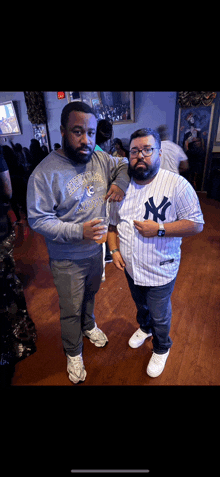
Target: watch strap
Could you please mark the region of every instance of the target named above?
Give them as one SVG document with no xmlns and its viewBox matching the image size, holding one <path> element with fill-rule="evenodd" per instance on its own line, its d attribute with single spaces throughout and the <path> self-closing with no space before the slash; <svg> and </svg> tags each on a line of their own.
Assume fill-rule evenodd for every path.
<svg viewBox="0 0 220 477">
<path fill-rule="evenodd" d="M 113 255 L 113 253 L 118 252 L 119 252 L 119 249 L 115 249 L 109 252 L 111 253 L 109 254 Z"/>
</svg>

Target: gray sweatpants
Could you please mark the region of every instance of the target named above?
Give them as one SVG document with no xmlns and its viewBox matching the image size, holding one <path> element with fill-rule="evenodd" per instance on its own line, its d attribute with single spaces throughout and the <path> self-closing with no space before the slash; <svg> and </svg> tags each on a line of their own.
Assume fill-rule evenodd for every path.
<svg viewBox="0 0 220 477">
<path fill-rule="evenodd" d="M 82 332 L 86 330 L 90 330 L 94 328 L 95 324 L 94 308 L 95 296 L 100 286 L 103 268 L 102 252 L 94 256 L 80 260 L 54 260 L 50 259 L 50 265 L 54 280 L 55 285 L 57 289 L 59 297 L 61 328 L 61 334 L 63 346 L 66 354 L 70 356 L 76 356 L 82 352 L 83 344 L 83 339 Z"/>
</svg>

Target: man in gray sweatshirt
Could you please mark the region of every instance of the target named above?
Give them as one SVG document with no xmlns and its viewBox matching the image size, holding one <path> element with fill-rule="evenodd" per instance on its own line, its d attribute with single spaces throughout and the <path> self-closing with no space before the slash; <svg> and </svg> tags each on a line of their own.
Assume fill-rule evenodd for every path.
<svg viewBox="0 0 220 477">
<path fill-rule="evenodd" d="M 122 201 L 130 180 L 127 173 L 128 163 L 126 158 L 113 157 L 104 152 L 95 151 L 97 121 L 93 109 L 84 102 L 72 102 L 65 106 L 61 115 L 61 122 L 62 148 L 52 152 L 36 167 L 29 179 L 27 193 L 28 220 L 31 228 L 45 236 L 50 260 L 50 265 L 59 297 L 62 342 L 67 358 L 67 370 L 70 380 L 75 383 L 86 380 L 86 373 L 82 357 L 83 341 L 83 336 L 87 336 L 97 347 L 103 347 L 108 341 L 106 335 L 97 327 L 94 314 L 94 305 L 95 297 L 100 285 L 103 265 L 102 258 L 102 246 L 95 241 L 100 238 L 103 228 L 101 221 L 94 219 L 106 216 L 106 200 Z"/>
</svg>

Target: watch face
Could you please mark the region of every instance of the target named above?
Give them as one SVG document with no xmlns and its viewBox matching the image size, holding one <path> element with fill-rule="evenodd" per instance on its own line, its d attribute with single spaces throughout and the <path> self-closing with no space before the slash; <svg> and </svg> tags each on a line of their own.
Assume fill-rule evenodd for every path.
<svg viewBox="0 0 220 477">
<path fill-rule="evenodd" d="M 165 230 L 159 230 L 157 235 L 160 237 L 163 237 L 165 234 Z"/>
</svg>

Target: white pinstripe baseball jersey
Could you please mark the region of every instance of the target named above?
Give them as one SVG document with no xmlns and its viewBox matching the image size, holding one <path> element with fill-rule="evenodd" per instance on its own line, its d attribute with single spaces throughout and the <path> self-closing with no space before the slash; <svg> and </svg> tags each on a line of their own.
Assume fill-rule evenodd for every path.
<svg viewBox="0 0 220 477">
<path fill-rule="evenodd" d="M 167 170 L 160 169 L 153 181 L 149 184 L 145 185 L 139 185 L 132 179 L 122 203 L 111 203 L 110 212 L 110 224 L 117 225 L 120 241 L 120 251 L 126 264 L 126 270 L 133 279 L 135 284 L 145 286 L 159 286 L 167 284 L 174 279 L 179 269 L 182 237 L 162 237 L 144 238 L 140 234 L 134 227 L 133 220 L 143 221 L 148 219 L 153 220 L 158 223 L 170 223 L 175 221 L 184 219 L 199 223 L 204 223 L 203 217 L 198 198 L 196 192 L 185 178 Z"/>
</svg>

